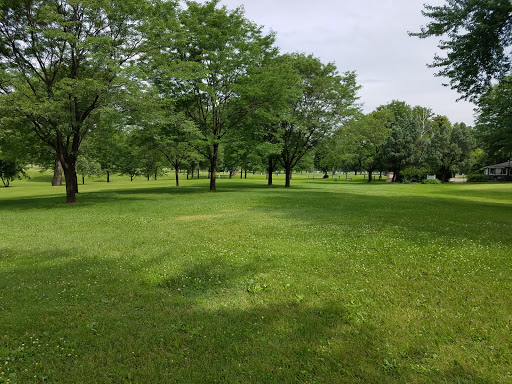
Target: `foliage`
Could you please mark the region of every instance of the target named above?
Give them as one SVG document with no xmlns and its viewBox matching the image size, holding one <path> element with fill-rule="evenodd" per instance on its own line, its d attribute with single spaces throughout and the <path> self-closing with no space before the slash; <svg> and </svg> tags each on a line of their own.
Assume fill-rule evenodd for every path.
<svg viewBox="0 0 512 384">
<path fill-rule="evenodd" d="M 0 83 L 1 103 L 13 115 L 20 116 L 32 130 L 45 144 L 54 150 L 63 167 L 66 179 L 67 203 L 74 203 L 77 190 L 76 175 L 76 163 L 81 143 L 89 131 L 98 129 L 99 111 L 115 102 L 119 103 L 131 80 L 123 73 L 145 48 L 146 41 L 143 36 L 144 12 L 150 2 L 137 0 L 109 1 L 104 0 L 76 1 L 67 0 L 63 1 L 44 0 L 35 2 L 7 1 L 0 5 Z"/>
<path fill-rule="evenodd" d="M 360 87 L 356 85 L 356 76 L 354 72 L 349 72 L 339 75 L 333 63 L 324 64 L 312 55 L 296 54 L 287 56 L 302 80 L 299 88 L 301 92 L 298 98 L 294 100 L 280 118 L 279 124 L 283 146 L 280 160 L 287 176 L 285 186 L 289 188 L 291 171 L 302 157 L 329 135 L 338 127 L 359 111 L 359 107 L 356 103 L 357 97 L 357 92 Z"/>
<path fill-rule="evenodd" d="M 101 165 L 93 159 L 87 156 L 80 155 L 77 159 L 76 167 L 77 173 L 83 177 L 89 177 L 96 176 L 98 177 L 102 175 Z"/>
<path fill-rule="evenodd" d="M 389 138 L 393 119 L 393 114 L 391 110 L 387 108 L 381 108 L 366 115 L 362 115 L 344 125 L 336 135 L 337 138 L 342 141 L 341 148 L 336 152 L 340 154 L 344 154 L 342 162 L 352 162 L 368 172 L 368 181 L 371 182 L 373 178 L 372 173 L 377 167 L 382 166 L 384 145 Z"/>
<path fill-rule="evenodd" d="M 431 66 L 440 69 L 437 75 L 448 77 L 450 81 L 450 86 L 461 94 L 462 98 L 475 101 L 490 88 L 492 81 L 502 79 L 512 68 L 512 58 L 510 49 L 512 45 L 512 2 L 508 0 L 449 0 L 443 5 L 439 6 L 425 5 L 424 16 L 431 20 L 419 33 L 410 34 L 424 39 L 432 36 L 448 38 L 440 42 L 439 48 L 447 53 L 445 57 L 435 56 Z"/>
<path fill-rule="evenodd" d="M 508 76 L 499 83 L 495 85 L 479 99 L 476 130 L 479 141 L 489 155 L 490 159 L 494 162 L 499 162 L 509 158 L 512 153 L 512 76 Z"/>
<path fill-rule="evenodd" d="M 382 148 L 383 156 L 383 162 L 394 174 L 394 181 L 402 181 L 401 170 L 411 166 L 415 166 L 419 165 L 421 155 L 419 143 L 422 137 L 422 122 L 413 114 L 413 110 L 407 103 L 395 100 L 386 105 L 381 106 L 376 110 L 388 110 L 391 114 L 391 133 L 388 137 Z"/>
<path fill-rule="evenodd" d="M 24 166 L 15 160 L 4 160 L 0 159 L 0 177 L 5 187 L 9 187 L 11 181 L 18 179 L 22 180 L 22 177 L 26 177 L 25 168 Z"/>
<path fill-rule="evenodd" d="M 271 72 L 265 72 L 265 66 L 276 54 L 273 34 L 264 35 L 261 28 L 245 18 L 242 7 L 229 12 L 226 7 L 218 7 L 218 1 L 210 1 L 203 4 L 192 2 L 187 2 L 187 8 L 178 14 L 178 21 L 181 27 L 173 37 L 174 20 L 170 20 L 169 28 L 173 40 L 171 47 L 167 42 L 155 57 L 156 68 L 154 81 L 161 93 L 176 101 L 177 111 L 182 111 L 186 117 L 195 123 L 202 135 L 202 140 L 194 144 L 195 148 L 210 161 L 211 177 L 210 189 L 215 191 L 215 177 L 219 151 L 219 146 L 229 131 L 243 129 L 245 121 L 250 114 L 277 100 L 276 96 L 282 88 L 276 85 L 279 81 L 279 77 L 268 76 Z"/>
<path fill-rule="evenodd" d="M 421 184 L 442 184 L 441 180 L 440 180 L 436 178 L 434 179 L 423 179 L 421 182 Z"/>
<path fill-rule="evenodd" d="M 462 123 L 452 125 L 446 117 L 442 116 L 437 116 L 434 120 L 436 129 L 427 152 L 427 161 L 431 168 L 442 182 L 446 182 L 455 172 L 469 169 L 471 158 L 471 154 L 474 147 L 474 143 L 473 134 L 471 128 Z"/>
<path fill-rule="evenodd" d="M 429 169 L 425 167 L 409 167 L 400 172 L 403 178 L 403 181 L 412 182 L 423 182 L 426 178 L 429 173 Z"/>
<path fill-rule="evenodd" d="M 470 166 L 469 169 L 467 173 L 475 174 L 478 173 L 482 173 L 484 169 L 485 165 L 486 166 L 490 164 L 487 162 L 488 157 L 487 153 L 482 149 L 480 148 L 476 148 L 475 150 L 471 152 Z"/>
<path fill-rule="evenodd" d="M 467 175 L 466 181 L 469 182 L 487 182 L 488 180 L 487 176 L 481 173 L 477 174 L 471 174 Z"/>
</svg>

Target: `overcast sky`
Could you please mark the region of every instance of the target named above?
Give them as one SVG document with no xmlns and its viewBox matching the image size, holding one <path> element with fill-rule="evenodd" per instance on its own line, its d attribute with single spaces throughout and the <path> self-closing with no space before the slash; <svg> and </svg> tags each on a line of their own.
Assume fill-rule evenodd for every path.
<svg viewBox="0 0 512 384">
<path fill-rule="evenodd" d="M 340 72 L 354 69 L 358 76 L 358 83 L 363 86 L 359 94 L 366 113 L 380 105 L 385 104 L 394 99 L 404 101 L 411 105 L 419 105 L 431 108 L 436 114 L 445 115 L 453 122 L 462 122 L 473 125 L 473 104 L 461 101 L 457 102 L 458 94 L 442 84 L 448 80 L 434 76 L 435 71 L 426 67 L 432 60 L 435 53 L 439 51 L 436 39 L 421 40 L 407 35 L 407 31 L 418 31 L 421 25 L 425 25 L 427 21 L 421 14 L 424 2 L 434 5 L 443 4 L 444 0 L 221 0 L 221 4 L 226 5 L 230 10 L 243 5 L 247 19 L 265 27 L 265 31 L 274 30 L 277 35 L 277 43 L 282 53 L 293 52 L 312 53 L 325 62 L 335 62 Z"/>
</svg>

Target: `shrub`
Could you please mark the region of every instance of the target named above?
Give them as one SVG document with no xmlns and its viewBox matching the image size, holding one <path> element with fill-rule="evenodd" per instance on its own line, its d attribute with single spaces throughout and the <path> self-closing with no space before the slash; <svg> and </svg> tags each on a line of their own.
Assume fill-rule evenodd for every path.
<svg viewBox="0 0 512 384">
<path fill-rule="evenodd" d="M 441 184 L 441 181 L 438 179 L 425 179 L 420 183 L 425 184 Z"/>
<path fill-rule="evenodd" d="M 420 182 L 427 177 L 428 171 L 429 170 L 423 167 L 418 168 L 414 167 L 408 167 L 400 172 L 400 173 L 403 178 L 403 182 L 409 181 L 410 182 Z"/>
<path fill-rule="evenodd" d="M 467 182 L 487 182 L 488 180 L 486 175 L 482 174 L 471 174 L 467 176 Z"/>
</svg>

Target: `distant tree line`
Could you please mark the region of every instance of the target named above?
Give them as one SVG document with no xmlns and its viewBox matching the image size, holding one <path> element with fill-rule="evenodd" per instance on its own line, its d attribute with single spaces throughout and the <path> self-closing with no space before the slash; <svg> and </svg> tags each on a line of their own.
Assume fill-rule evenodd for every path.
<svg viewBox="0 0 512 384">
<path fill-rule="evenodd" d="M 64 175 L 67 203 L 75 203 L 80 176 L 104 175 L 108 182 L 112 173 L 157 179 L 167 168 L 174 168 L 178 187 L 180 169 L 193 178 L 199 170 L 209 171 L 210 190 L 216 190 L 216 175 L 219 170 L 244 173 L 260 171 L 268 174 L 268 184 L 272 185 L 272 173 L 282 170 L 285 174 L 285 186 L 290 187 L 292 170 L 324 169 L 327 173 L 342 170 L 366 170 L 370 182 L 375 171 L 393 171 L 395 181 L 419 179 L 432 172 L 445 181 L 455 172 L 464 172 L 491 153 L 505 149 L 492 148 L 496 130 L 480 129 L 478 133 L 463 124 L 453 124 L 426 108 L 409 106 L 403 102 L 394 101 L 366 115 L 362 113 L 357 94 L 359 88 L 355 72 L 339 73 L 335 65 L 303 53 L 279 54 L 273 33 L 264 34 L 261 27 L 246 19 L 242 9 L 229 10 L 216 0 L 204 3 L 155 0 L 41 0 L 36 2 L 11 1 L 0 4 L 0 173 L 5 185 L 22 174 L 27 163 L 54 169 L 54 184 L 59 185 Z M 509 83 L 501 82 L 481 96 L 479 124 L 488 127 L 507 123 L 496 118 L 497 99 L 502 100 L 510 93 Z"/>
<path fill-rule="evenodd" d="M 325 139 L 315 152 L 315 165 L 324 172 L 349 171 L 367 171 L 369 183 L 373 180 L 375 172 L 393 172 L 393 181 L 421 181 L 429 175 L 436 175 L 441 181 L 446 182 L 456 173 L 468 173 L 472 167 L 480 167 L 474 160 L 475 141 L 472 128 L 462 123 L 451 124 L 447 117 L 434 115 L 430 109 L 418 106 L 412 107 L 402 101 L 394 101 L 386 105 L 381 106 L 369 114 L 360 114 L 338 129 L 335 134 Z"/>
</svg>

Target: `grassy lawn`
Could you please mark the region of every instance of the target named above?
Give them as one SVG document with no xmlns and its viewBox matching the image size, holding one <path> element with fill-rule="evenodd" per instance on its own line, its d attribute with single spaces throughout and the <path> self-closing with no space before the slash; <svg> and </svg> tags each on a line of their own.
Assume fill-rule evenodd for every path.
<svg viewBox="0 0 512 384">
<path fill-rule="evenodd" d="M 33 173 L 32 180 L 13 182 L 10 188 L 0 188 L 0 383 L 396 383 L 512 383 L 512 184 L 394 185 L 383 183 L 369 185 L 354 177 L 352 183 L 295 176 L 290 189 L 283 188 L 284 176 L 276 176 L 274 188 L 266 188 L 264 176 L 218 180 L 218 192 L 209 193 L 207 179 L 182 181 L 182 187 L 173 187 L 172 176 L 156 181 L 116 177 L 108 184 L 102 180 L 88 181 L 81 187 L 77 205 L 66 205 L 64 187 L 50 187 L 50 175 Z"/>
</svg>

